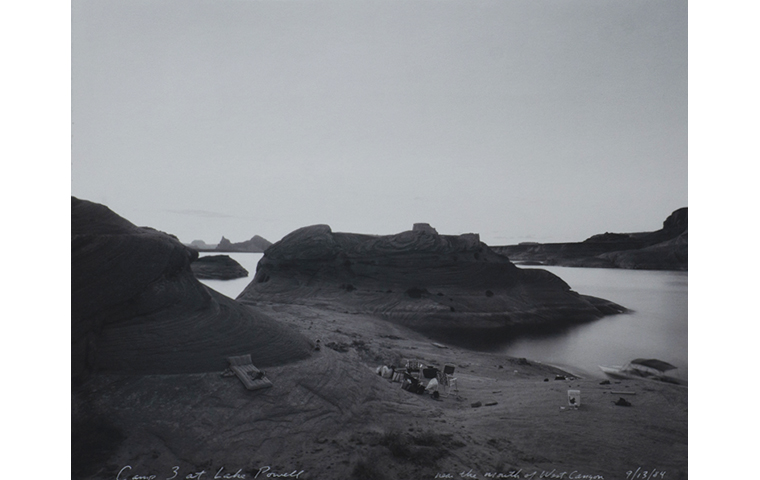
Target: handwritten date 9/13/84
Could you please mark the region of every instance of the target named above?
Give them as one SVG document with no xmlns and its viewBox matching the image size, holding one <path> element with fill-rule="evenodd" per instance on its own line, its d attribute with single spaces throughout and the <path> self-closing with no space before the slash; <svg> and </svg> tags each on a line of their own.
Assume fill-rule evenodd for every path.
<svg viewBox="0 0 760 480">
<path fill-rule="evenodd" d="M 640 467 L 635 470 L 630 470 L 626 472 L 626 480 L 664 480 L 666 473 L 667 472 L 656 469 L 646 470 Z"/>
</svg>

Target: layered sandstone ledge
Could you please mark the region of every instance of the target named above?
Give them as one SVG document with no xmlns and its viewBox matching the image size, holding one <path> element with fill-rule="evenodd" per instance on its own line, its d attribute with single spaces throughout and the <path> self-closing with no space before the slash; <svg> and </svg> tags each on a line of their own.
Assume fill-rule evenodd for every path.
<svg viewBox="0 0 760 480">
<path fill-rule="evenodd" d="M 424 332 L 457 335 L 479 331 L 510 334 L 520 331 L 556 328 L 599 318 L 605 315 L 624 312 L 625 308 L 608 301 L 579 294 L 557 276 L 542 270 L 517 268 L 507 257 L 497 254 L 474 234 L 455 236 L 441 235 L 423 223 L 412 230 L 393 235 L 379 236 L 333 232 L 328 225 L 316 225 L 296 230 L 269 248 L 258 264 L 255 278 L 236 300 L 246 304 L 269 303 L 300 304 L 351 312 L 372 314 Z"/>
</svg>

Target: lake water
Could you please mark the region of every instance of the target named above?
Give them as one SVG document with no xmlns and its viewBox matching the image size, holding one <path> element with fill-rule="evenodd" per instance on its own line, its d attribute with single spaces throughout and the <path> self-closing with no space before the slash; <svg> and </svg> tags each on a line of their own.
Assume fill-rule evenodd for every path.
<svg viewBox="0 0 760 480">
<path fill-rule="evenodd" d="M 635 358 L 658 358 L 679 367 L 672 375 L 686 380 L 688 372 L 688 273 L 682 272 L 557 267 L 533 267 L 521 266 L 521 268 L 542 268 L 559 276 L 577 292 L 603 298 L 627 307 L 632 313 L 605 317 L 593 322 L 573 327 L 559 334 L 522 338 L 504 346 L 501 351 L 506 355 L 526 358 L 562 367 L 580 376 L 605 378 L 598 365 L 622 365 Z M 200 280 L 206 285 L 231 298 L 236 298 L 253 279 L 257 264 L 263 255 L 259 253 L 222 253 L 233 258 L 249 271 L 249 277 L 232 280 Z M 206 251 L 202 256 L 219 254 Z"/>
<path fill-rule="evenodd" d="M 229 280 L 209 280 L 205 279 L 199 280 L 205 285 L 231 298 L 235 299 L 254 278 L 257 264 L 262 257 L 264 253 L 246 253 L 238 252 L 234 253 L 200 252 L 199 256 L 227 255 L 236 261 L 250 273 L 247 277 Z"/>
<path fill-rule="evenodd" d="M 542 268 L 559 276 L 577 292 L 607 299 L 631 309 L 632 313 L 609 316 L 590 323 L 574 327 L 560 335 L 527 338 L 518 340 L 506 346 L 502 351 L 507 355 L 532 359 L 566 368 L 580 376 L 604 378 L 604 374 L 599 370 L 598 365 L 622 365 L 635 358 L 656 358 L 675 365 L 679 369 L 668 373 L 675 377 L 687 379 L 688 371 L 688 273 L 684 272 L 560 267 L 530 267 L 524 266 L 520 268 Z"/>
</svg>

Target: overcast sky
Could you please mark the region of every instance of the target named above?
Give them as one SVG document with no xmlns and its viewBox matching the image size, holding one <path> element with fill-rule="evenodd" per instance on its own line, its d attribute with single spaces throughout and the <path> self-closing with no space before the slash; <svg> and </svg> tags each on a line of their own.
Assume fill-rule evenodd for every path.
<svg viewBox="0 0 760 480">
<path fill-rule="evenodd" d="M 444 234 L 475 232 L 490 246 L 528 241 L 580 241 L 596 233 L 656 230 L 671 211 L 687 205 L 687 2 L 678 0 L 318 1 L 216 0 L 72 0 L 72 195 L 104 204 L 131 221 L 175 234 L 184 242 L 200 239 L 215 244 L 223 235 L 237 243 L 258 234 L 273 241 L 302 226 L 326 222 L 334 231 L 391 234 L 410 229 L 413 223 L 427 222 Z"/>
</svg>

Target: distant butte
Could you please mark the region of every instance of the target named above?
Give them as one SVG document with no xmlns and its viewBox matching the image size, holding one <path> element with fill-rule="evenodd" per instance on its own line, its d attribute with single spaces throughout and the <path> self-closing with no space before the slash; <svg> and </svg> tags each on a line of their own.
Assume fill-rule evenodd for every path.
<svg viewBox="0 0 760 480">
<path fill-rule="evenodd" d="M 440 235 L 428 224 L 416 224 L 412 230 L 393 235 L 381 236 L 333 232 L 328 225 L 316 225 L 296 230 L 271 246 L 260 260 L 254 279 L 236 299 L 243 303 L 291 303 L 333 309 L 345 312 L 368 313 L 423 332 L 446 338 L 477 332 L 512 335 L 519 332 L 558 328 L 625 311 L 624 307 L 602 299 L 579 294 L 558 277 L 544 270 L 519 268 L 481 242 L 477 233 L 456 236 Z"/>
<path fill-rule="evenodd" d="M 688 208 L 684 207 L 675 211 L 664 221 L 662 229 L 651 232 L 625 233 L 607 233 L 595 235 L 581 242 L 573 243 L 551 243 L 547 244 L 527 243 L 516 245 L 491 247 L 494 251 L 508 257 L 513 261 L 528 264 L 536 264 L 580 267 L 686 271 L 688 267 Z"/>
<path fill-rule="evenodd" d="M 224 237 L 223 237 L 214 249 L 214 251 L 221 252 L 238 252 L 259 253 L 263 253 L 272 243 L 262 237 L 256 235 L 249 240 L 242 242 L 234 243 Z"/>
</svg>

